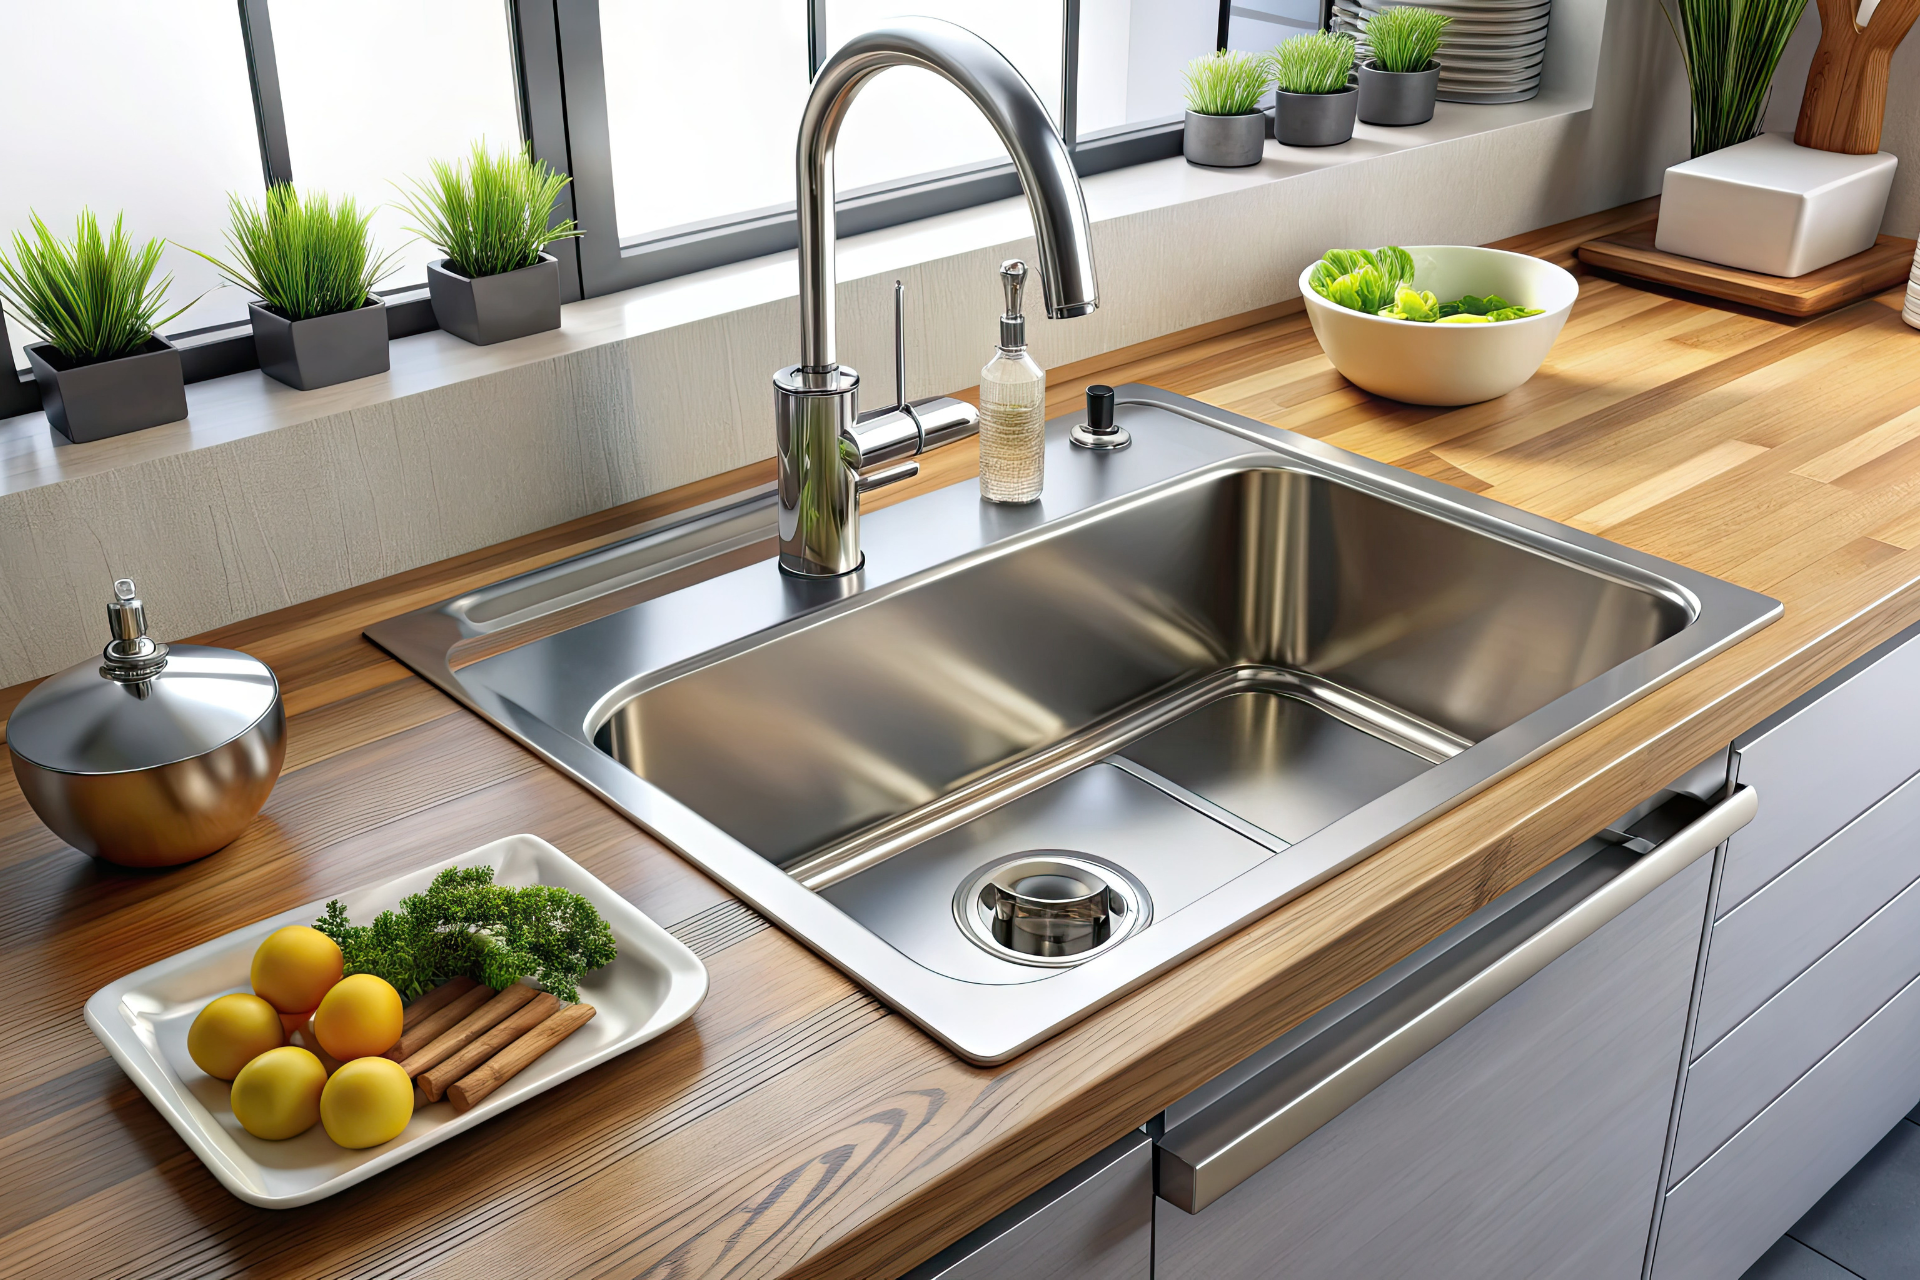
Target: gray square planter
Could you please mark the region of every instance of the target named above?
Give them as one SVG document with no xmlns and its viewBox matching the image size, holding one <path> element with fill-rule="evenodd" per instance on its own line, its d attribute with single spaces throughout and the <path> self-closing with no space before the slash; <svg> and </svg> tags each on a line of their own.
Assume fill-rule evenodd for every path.
<svg viewBox="0 0 1920 1280">
<path fill-rule="evenodd" d="M 180 420 L 188 416 L 181 361 L 178 350 L 157 334 L 136 354 L 115 359 L 76 365 L 63 358 L 50 344 L 38 343 L 25 348 L 51 426 L 70 443 L 83 443 Z"/>
<path fill-rule="evenodd" d="M 294 321 L 257 302 L 249 304 L 255 347 L 261 370 L 274 379 L 300 390 L 310 390 L 385 372 L 390 368 L 386 306 L 376 297 L 358 309 Z"/>
<path fill-rule="evenodd" d="M 471 343 L 484 346 L 561 327 L 560 275 L 556 257 L 543 253 L 536 264 L 499 275 L 471 278 L 452 271 L 446 258 L 429 264 L 427 270 L 432 307 L 439 327 Z"/>
</svg>

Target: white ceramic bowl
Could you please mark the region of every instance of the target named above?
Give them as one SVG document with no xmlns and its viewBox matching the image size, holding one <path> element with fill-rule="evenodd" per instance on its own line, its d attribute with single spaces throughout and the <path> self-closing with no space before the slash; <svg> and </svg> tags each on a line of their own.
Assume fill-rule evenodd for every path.
<svg viewBox="0 0 1920 1280">
<path fill-rule="evenodd" d="M 1413 285 L 1447 302 L 1465 295 L 1497 294 L 1514 303 L 1542 309 L 1542 315 L 1488 324 L 1437 324 L 1394 319 L 1346 309 L 1321 298 L 1308 284 L 1311 266 L 1301 273 L 1299 285 L 1315 336 L 1338 372 L 1366 391 L 1401 401 L 1440 406 L 1472 404 L 1500 396 L 1524 383 L 1538 370 L 1560 332 L 1579 292 L 1575 277 L 1556 265 L 1527 255 L 1473 246 L 1406 246 L 1416 265 Z"/>
</svg>

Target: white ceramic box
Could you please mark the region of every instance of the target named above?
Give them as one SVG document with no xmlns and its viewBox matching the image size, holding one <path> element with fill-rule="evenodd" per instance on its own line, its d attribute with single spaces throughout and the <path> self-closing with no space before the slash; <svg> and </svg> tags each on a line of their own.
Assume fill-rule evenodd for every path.
<svg viewBox="0 0 1920 1280">
<path fill-rule="evenodd" d="M 1849 155 L 1796 146 L 1787 135 L 1766 134 L 1671 167 L 1666 171 L 1655 243 L 1661 251 L 1781 277 L 1798 277 L 1874 246 L 1897 164 L 1893 154 Z"/>
</svg>

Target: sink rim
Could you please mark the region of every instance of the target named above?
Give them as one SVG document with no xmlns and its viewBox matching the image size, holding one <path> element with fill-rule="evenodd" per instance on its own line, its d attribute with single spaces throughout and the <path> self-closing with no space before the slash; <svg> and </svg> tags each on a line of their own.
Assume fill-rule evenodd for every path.
<svg viewBox="0 0 1920 1280">
<path fill-rule="evenodd" d="M 964 482 L 866 516 L 867 581 L 796 589 L 766 562 L 747 566 L 453 670 L 446 655 L 459 636 L 476 633 L 460 610 L 523 581 L 518 578 L 369 627 L 367 636 L 637 822 L 959 1054 L 982 1065 L 1003 1062 L 1391 843 L 1778 617 L 1782 606 L 1769 597 L 1529 513 L 1159 389 L 1133 384 L 1116 389 L 1118 407 L 1133 416 L 1134 447 L 1110 456 L 1067 449 L 1063 436 L 1078 414 L 1049 423 L 1049 490 L 1060 480 L 1063 511 L 995 514 L 1002 531 L 952 554 L 953 539 L 930 547 L 923 527 L 962 508 L 976 532 L 985 518 Z M 590 713 L 651 688 L 787 634 L 1049 536 L 1221 471 L 1280 464 L 1305 471 L 1663 597 L 1686 611 L 1680 630 L 1243 873 L 1091 961 L 1018 986 L 989 986 L 946 977 L 921 967 L 774 865 L 591 744 Z M 518 701 L 500 686 L 561 638 L 590 628 L 632 628 L 636 611 L 650 611 L 665 625 L 733 592 L 750 607 L 655 648 L 668 657 L 584 697 L 545 688 L 543 706 Z M 670 551 L 676 523 L 645 533 Z M 707 508 L 682 523 L 696 526 L 720 508 Z"/>
</svg>

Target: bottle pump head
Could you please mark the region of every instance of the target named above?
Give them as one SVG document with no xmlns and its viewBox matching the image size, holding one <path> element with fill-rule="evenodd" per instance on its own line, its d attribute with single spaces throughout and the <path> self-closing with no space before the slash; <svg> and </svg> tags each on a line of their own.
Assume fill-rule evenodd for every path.
<svg viewBox="0 0 1920 1280">
<path fill-rule="evenodd" d="M 1026 347 L 1025 322 L 1021 306 L 1021 295 L 1027 275 L 1027 266 L 1021 259 L 1008 259 L 1001 264 L 1000 271 L 1006 306 L 1000 321 L 999 347 L 1008 350 L 1018 350 Z"/>
</svg>

